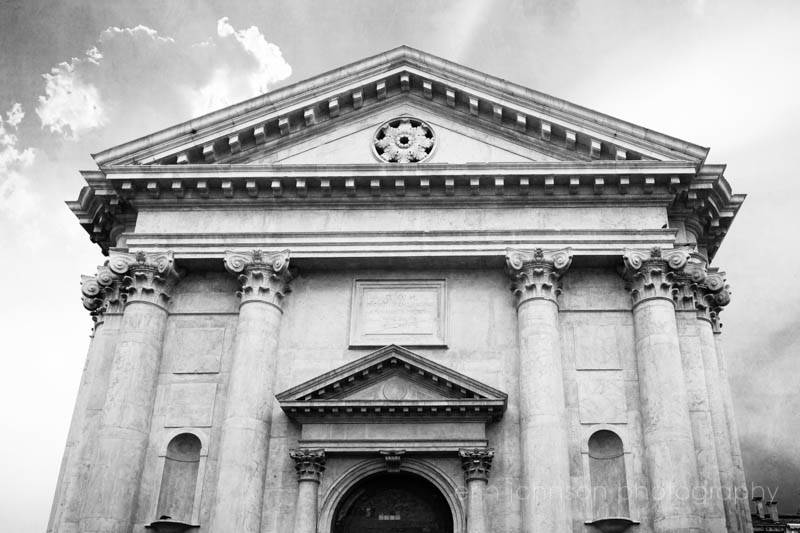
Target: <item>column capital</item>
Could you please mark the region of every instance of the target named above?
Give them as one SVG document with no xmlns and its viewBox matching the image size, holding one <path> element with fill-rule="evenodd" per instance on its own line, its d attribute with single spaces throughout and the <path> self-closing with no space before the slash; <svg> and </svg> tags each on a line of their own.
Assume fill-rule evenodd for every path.
<svg viewBox="0 0 800 533">
<path fill-rule="evenodd" d="M 172 291 L 183 273 L 175 268 L 173 252 L 153 253 L 138 252 L 130 253 L 112 252 L 107 264 L 110 271 L 121 277 L 122 289 L 125 301 L 129 303 L 138 301 L 151 303 L 160 307 L 165 308 L 171 296 Z"/>
<path fill-rule="evenodd" d="M 288 250 L 272 253 L 265 253 L 260 250 L 255 250 L 248 252 L 241 252 L 225 251 L 224 264 L 227 271 L 233 274 L 237 274 L 241 287 L 237 294 L 240 298 L 242 304 L 252 301 L 260 301 L 272 304 L 280 309 L 285 295 L 290 292 L 289 283 L 292 278 L 289 268 L 290 254 Z"/>
<path fill-rule="evenodd" d="M 464 448 L 459 450 L 459 454 L 464 472 L 466 482 L 473 480 L 479 480 L 488 481 L 494 455 L 494 448 Z"/>
<path fill-rule="evenodd" d="M 542 299 L 549 300 L 557 304 L 557 298 L 561 291 L 559 280 L 572 263 L 572 248 L 557 250 L 545 250 L 538 248 L 531 251 L 511 249 L 507 249 L 506 254 L 507 269 L 512 281 L 512 291 L 516 297 L 518 306 L 527 300 L 536 299 Z"/>
<path fill-rule="evenodd" d="M 624 267 L 623 276 L 626 282 L 626 288 L 631 294 L 633 306 L 650 299 L 665 299 L 674 303 L 674 288 L 682 282 L 698 283 L 705 279 L 705 265 L 698 254 L 697 258 L 686 249 L 663 249 L 655 247 L 648 251 L 626 249 L 623 254 Z"/>
<path fill-rule="evenodd" d="M 121 278 L 106 265 L 98 266 L 96 275 L 92 276 L 81 275 L 81 289 L 83 305 L 90 313 L 94 322 L 98 324 L 103 323 L 103 318 L 106 313 L 116 313 L 121 312 L 124 302 L 121 292 Z"/>
<path fill-rule="evenodd" d="M 324 449 L 294 449 L 289 452 L 290 457 L 294 460 L 296 473 L 298 478 L 298 482 L 307 481 L 313 481 L 319 483 L 322 475 L 325 469 L 326 459 Z"/>
</svg>

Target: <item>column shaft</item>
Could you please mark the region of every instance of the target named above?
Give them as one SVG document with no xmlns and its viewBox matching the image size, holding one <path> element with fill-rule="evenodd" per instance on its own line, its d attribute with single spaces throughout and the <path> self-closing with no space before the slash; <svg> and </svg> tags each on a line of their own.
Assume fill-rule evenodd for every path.
<svg viewBox="0 0 800 533">
<path fill-rule="evenodd" d="M 698 483 L 697 467 L 688 404 L 674 305 L 671 293 L 674 270 L 682 268 L 688 260 L 688 253 L 676 250 L 667 252 L 655 249 L 649 254 L 636 251 L 625 251 L 626 275 L 633 300 L 633 318 L 640 392 L 645 461 L 650 482 L 654 532 L 660 533 L 702 531 L 701 522 L 695 511 L 690 498 Z"/>
<path fill-rule="evenodd" d="M 717 454 L 717 448 L 705 372 L 704 349 L 701 343 L 700 330 L 704 325 L 697 318 L 692 304 L 688 310 L 676 312 L 683 366 L 683 374 L 686 380 L 688 404 L 697 462 L 699 483 L 703 490 L 694 494 L 692 499 L 697 505 L 697 511 L 703 518 L 705 531 L 721 533 L 727 532 L 725 513 L 720 477 L 720 471 Z"/>
<path fill-rule="evenodd" d="M 318 517 L 318 490 L 321 478 L 325 468 L 326 457 L 323 450 L 297 449 L 290 451 L 290 457 L 294 460 L 298 481 L 298 489 L 293 528 L 293 533 L 316 533 Z"/>
<path fill-rule="evenodd" d="M 467 491 L 467 516 L 466 533 L 490 533 L 486 513 L 485 495 L 494 454 L 494 450 L 490 448 L 473 448 L 458 450 L 464 472 Z"/>
<path fill-rule="evenodd" d="M 318 492 L 319 482 L 311 480 L 303 480 L 298 483 L 298 490 L 293 531 L 295 533 L 316 533 L 317 529 L 317 520 Z"/>
<path fill-rule="evenodd" d="M 210 532 L 258 533 L 260 529 L 269 441 L 273 395 L 274 372 L 282 312 L 280 305 L 283 296 L 288 290 L 288 253 L 265 256 L 257 251 L 247 254 L 226 253 L 225 264 L 229 272 L 238 273 L 242 288 L 239 294 L 241 298 L 232 365 L 227 390 L 225 414 L 222 423 L 216 492 Z"/>
<path fill-rule="evenodd" d="M 120 254 L 112 257 L 109 262 L 110 269 L 120 275 L 126 275 L 122 282 L 127 286 L 128 300 L 124 310 L 109 375 L 109 379 L 95 452 L 81 514 L 80 531 L 86 533 L 115 533 L 130 532 L 149 434 L 167 316 L 165 307 L 172 287 L 179 277 L 174 269 L 171 254 L 139 255 Z"/>
<path fill-rule="evenodd" d="M 523 510 L 523 531 L 569 532 L 572 528 L 568 501 L 570 485 L 567 424 L 563 379 L 563 370 L 558 319 L 558 279 L 571 263 L 571 251 L 545 252 L 539 248 L 531 252 L 509 251 L 507 257 L 509 268 L 515 279 L 514 290 L 518 303 L 520 429 L 524 493 Z"/>
<path fill-rule="evenodd" d="M 726 358 L 723 349 L 721 335 L 715 334 L 715 343 L 716 353 L 719 369 L 719 382 L 721 386 L 722 399 L 728 431 L 728 436 L 731 447 L 731 453 L 733 469 L 733 482 L 735 491 L 734 496 L 740 530 L 745 533 L 752 533 L 753 529 L 748 498 L 748 491 L 744 471 L 739 439 L 738 426 L 736 421 L 729 381 Z"/>
<path fill-rule="evenodd" d="M 741 531 L 736 510 L 736 503 L 734 495 L 734 470 L 732 458 L 731 442 L 726 418 L 720 379 L 720 375 L 712 329 L 710 323 L 701 323 L 700 328 L 700 336 L 705 375 L 711 412 L 712 427 L 715 439 L 720 480 L 727 526 L 728 531 Z"/>
<path fill-rule="evenodd" d="M 241 306 L 233 354 L 233 364 L 229 380 L 225 417 L 223 421 L 218 464 L 219 473 L 218 477 L 213 531 L 259 532 L 260 527 L 263 487 L 268 457 L 268 443 L 271 414 L 272 387 L 274 364 L 281 313 L 273 304 L 252 301 Z"/>
</svg>

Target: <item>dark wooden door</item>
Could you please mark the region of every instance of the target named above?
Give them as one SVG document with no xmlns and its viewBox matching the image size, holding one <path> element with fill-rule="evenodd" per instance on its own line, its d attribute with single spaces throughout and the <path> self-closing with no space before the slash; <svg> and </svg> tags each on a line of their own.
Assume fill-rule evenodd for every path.
<svg viewBox="0 0 800 533">
<path fill-rule="evenodd" d="M 337 533 L 453 533 L 453 519 L 448 505 L 439 490 L 422 478 L 408 474 L 385 474 L 369 478 L 352 489 L 337 511 L 333 531 Z"/>
</svg>

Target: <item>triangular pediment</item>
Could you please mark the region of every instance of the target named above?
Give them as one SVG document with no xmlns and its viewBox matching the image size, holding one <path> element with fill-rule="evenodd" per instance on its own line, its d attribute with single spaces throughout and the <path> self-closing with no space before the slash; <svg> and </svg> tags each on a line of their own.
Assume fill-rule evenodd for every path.
<svg viewBox="0 0 800 533">
<path fill-rule="evenodd" d="M 434 362 L 400 346 L 390 345 L 343 366 L 305 382 L 276 396 L 283 409 L 290 417 L 298 419 L 334 416 L 347 417 L 368 415 L 379 417 L 425 416 L 497 419 L 505 409 L 507 394 Z"/>
<path fill-rule="evenodd" d="M 549 161 L 580 161 L 601 159 L 703 161 L 708 149 L 664 135 L 470 69 L 404 46 L 209 114 L 97 154 L 95 158 L 101 166 L 237 163 L 251 161 L 289 162 L 279 156 L 292 146 L 306 146 L 305 157 L 294 154 L 297 163 L 308 163 L 308 142 L 310 137 L 343 136 L 337 129 L 363 126 L 361 133 L 369 140 L 378 117 L 392 107 L 411 106 L 436 116 L 443 130 L 466 155 L 472 150 L 476 161 Z M 323 161 L 335 161 L 329 146 L 326 152 L 320 141 L 315 155 L 324 155 Z M 519 146 L 515 150 L 503 145 L 505 141 Z M 364 161 L 346 160 L 339 163 L 357 164 Z M 469 139 L 487 141 L 479 146 Z M 487 153 L 487 146 L 493 147 L 495 152 Z"/>
</svg>

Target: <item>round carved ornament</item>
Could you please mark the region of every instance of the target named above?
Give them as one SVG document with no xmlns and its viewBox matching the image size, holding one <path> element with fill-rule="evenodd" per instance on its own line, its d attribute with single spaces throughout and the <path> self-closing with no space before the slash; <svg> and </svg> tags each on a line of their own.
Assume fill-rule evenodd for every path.
<svg viewBox="0 0 800 533">
<path fill-rule="evenodd" d="M 435 135 L 431 127 L 423 121 L 409 117 L 402 117 L 386 122 L 376 131 L 373 142 L 373 150 L 377 157 L 386 162 L 393 163 L 404 163 L 421 162 L 428 158 L 432 153 L 436 143 Z"/>
</svg>

